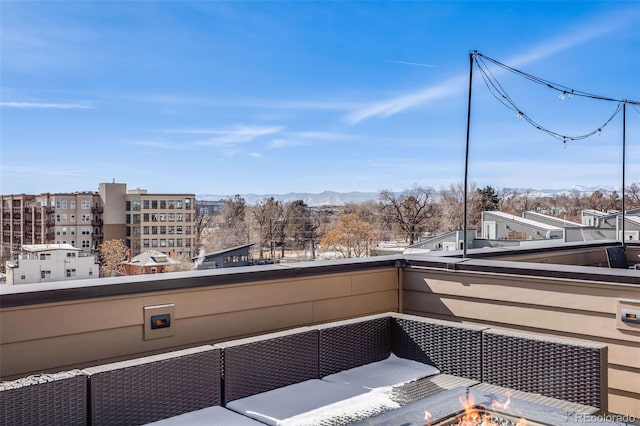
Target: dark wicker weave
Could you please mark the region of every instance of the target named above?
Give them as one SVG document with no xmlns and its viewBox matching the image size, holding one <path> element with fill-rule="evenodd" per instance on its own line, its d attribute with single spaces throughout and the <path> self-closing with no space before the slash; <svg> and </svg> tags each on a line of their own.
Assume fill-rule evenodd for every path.
<svg viewBox="0 0 640 426">
<path fill-rule="evenodd" d="M 379 315 L 343 321 L 318 326 L 319 334 L 319 369 L 321 377 L 388 358 L 391 353 L 391 317 L 387 315 Z"/>
<path fill-rule="evenodd" d="M 482 332 L 485 328 L 400 314 L 393 314 L 394 320 L 392 328 L 392 348 L 394 353 L 401 357 L 436 366 L 442 373 L 449 374 L 480 381 L 482 370 Z"/>
<path fill-rule="evenodd" d="M 55 374 L 45 374 L 37 376 L 31 376 L 9 382 L 0 383 L 0 425 L 5 426 L 13 425 L 17 426 L 38 425 L 48 426 L 53 425 L 84 425 L 87 421 L 87 376 L 78 370 Z"/>
<path fill-rule="evenodd" d="M 311 379 L 319 379 L 318 368 L 318 331 L 310 328 L 301 328 L 288 331 L 264 335 L 215 345 L 223 351 L 224 404 L 234 400 Z"/>
<path fill-rule="evenodd" d="M 92 425 L 121 425 L 130 426 L 144 424 L 221 403 L 220 358 L 220 351 L 209 345 L 195 348 L 89 368 L 84 371 L 89 374 L 90 392 L 90 416 Z"/>
<path fill-rule="evenodd" d="M 506 331 L 486 330 L 483 336 L 483 381 L 495 385 L 543 395 L 599 408 L 604 412 L 607 408 L 607 346 L 590 343 L 581 343 Z"/>
</svg>

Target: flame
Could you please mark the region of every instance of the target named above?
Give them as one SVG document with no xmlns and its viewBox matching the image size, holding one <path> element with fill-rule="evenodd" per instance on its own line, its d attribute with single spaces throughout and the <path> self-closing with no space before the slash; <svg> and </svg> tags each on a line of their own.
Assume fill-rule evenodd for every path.
<svg viewBox="0 0 640 426">
<path fill-rule="evenodd" d="M 492 402 L 491 407 L 493 409 L 497 409 L 497 408 L 505 410 L 508 410 L 511 402 L 510 395 L 511 397 L 511 393 L 512 392 L 508 391 L 506 393 L 507 399 L 504 403 L 500 403 L 500 402 L 494 399 Z"/>
<path fill-rule="evenodd" d="M 426 411 L 425 410 L 425 415 L 424 420 L 428 422 L 430 421 L 433 416 L 430 412 Z M 428 423 L 429 425 L 431 424 L 429 423 Z"/>
<path fill-rule="evenodd" d="M 490 414 L 480 412 L 474 404 L 474 400 L 472 394 L 466 399 L 459 397 L 460 402 L 464 408 L 464 415 L 458 419 L 456 426 L 500 426 L 500 422 L 493 420 Z M 511 403 L 510 394 L 507 392 L 507 400 L 503 403 L 501 403 L 496 400 L 492 401 L 492 408 L 508 409 Z M 526 426 L 528 422 L 522 417 L 516 426 Z"/>
</svg>

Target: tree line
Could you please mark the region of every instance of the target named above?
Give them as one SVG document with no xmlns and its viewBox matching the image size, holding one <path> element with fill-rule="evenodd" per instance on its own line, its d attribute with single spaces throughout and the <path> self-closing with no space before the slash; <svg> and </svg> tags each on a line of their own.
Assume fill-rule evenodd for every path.
<svg viewBox="0 0 640 426">
<path fill-rule="evenodd" d="M 197 243 L 206 253 L 250 243 L 256 243 L 257 259 L 269 259 L 284 258 L 286 250 L 304 250 L 311 259 L 315 258 L 319 249 L 332 253 L 337 257 L 359 257 L 368 255 L 370 250 L 381 241 L 400 240 L 412 244 L 424 237 L 462 229 L 464 224 L 464 185 L 459 183 L 437 190 L 427 186 L 415 185 L 398 193 L 387 189 L 379 192 L 377 200 L 340 206 L 310 207 L 302 200 L 282 202 L 271 197 L 250 206 L 240 194 L 224 200 L 219 215 L 198 217 L 196 228 Z M 531 190 L 496 189 L 491 186 L 479 188 L 472 184 L 469 192 L 468 211 L 468 229 L 480 229 L 482 211 L 496 210 L 519 216 L 525 211 L 531 210 L 573 221 L 580 222 L 581 211 L 585 209 L 604 211 L 621 210 L 623 201 L 617 192 L 607 193 L 597 190 L 590 194 L 574 191 L 541 197 Z M 640 208 L 640 186 L 634 184 L 625 189 L 625 205 L 627 209 Z"/>
</svg>

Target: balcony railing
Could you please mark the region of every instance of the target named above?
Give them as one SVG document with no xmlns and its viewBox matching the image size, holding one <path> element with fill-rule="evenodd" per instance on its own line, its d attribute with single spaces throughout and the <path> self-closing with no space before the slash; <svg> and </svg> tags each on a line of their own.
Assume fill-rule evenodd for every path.
<svg viewBox="0 0 640 426">
<path fill-rule="evenodd" d="M 46 213 L 50 214 L 55 212 L 55 211 L 54 207 L 46 207 L 45 210 Z"/>
<path fill-rule="evenodd" d="M 95 226 L 101 226 L 103 225 L 103 221 L 100 219 L 96 219 L 92 220 L 92 225 Z"/>
<path fill-rule="evenodd" d="M 102 206 L 95 206 L 91 208 L 91 212 L 94 213 L 103 213 L 104 209 Z"/>
<path fill-rule="evenodd" d="M 97 240 L 102 240 L 104 238 L 104 234 L 102 233 L 92 233 L 92 239 Z"/>
<path fill-rule="evenodd" d="M 55 219 L 51 218 L 49 219 L 45 222 L 45 225 L 49 227 L 55 226 Z"/>
<path fill-rule="evenodd" d="M 45 238 L 48 242 L 49 241 L 55 240 L 55 233 L 51 232 L 45 234 Z"/>
</svg>

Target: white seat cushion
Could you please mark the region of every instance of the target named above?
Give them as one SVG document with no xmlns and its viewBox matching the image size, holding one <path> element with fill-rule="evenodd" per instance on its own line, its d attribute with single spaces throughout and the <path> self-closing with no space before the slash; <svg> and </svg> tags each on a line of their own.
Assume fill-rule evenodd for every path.
<svg viewBox="0 0 640 426">
<path fill-rule="evenodd" d="M 333 383 L 317 379 L 312 379 L 240 399 L 228 403 L 226 407 L 239 413 L 270 425 L 281 425 L 288 424 L 287 419 L 293 418 L 343 400 L 366 393 L 367 390 L 359 386 L 353 386 L 340 383 Z M 298 424 L 307 424 L 303 422 Z"/>
<path fill-rule="evenodd" d="M 250 426 L 258 426 L 263 424 L 252 419 L 220 406 L 214 406 L 183 414 L 151 423 L 148 425 L 161 426 Z"/>
<path fill-rule="evenodd" d="M 419 362 L 398 357 L 392 353 L 390 357 L 384 360 L 364 365 L 323 377 L 322 380 L 329 382 L 349 384 L 363 387 L 367 389 L 395 386 L 414 381 L 426 377 L 432 376 L 441 373 L 438 369 L 430 365 Z"/>
</svg>

